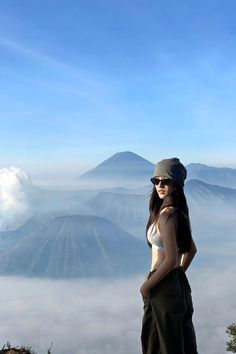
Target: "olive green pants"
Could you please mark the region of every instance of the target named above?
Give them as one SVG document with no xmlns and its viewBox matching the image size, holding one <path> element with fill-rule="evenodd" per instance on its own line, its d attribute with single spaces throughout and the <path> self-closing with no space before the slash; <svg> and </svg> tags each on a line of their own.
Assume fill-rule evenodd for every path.
<svg viewBox="0 0 236 354">
<path fill-rule="evenodd" d="M 144 311 L 142 322 L 141 341 L 143 354 L 197 354 L 197 348 L 194 327 L 192 322 L 193 308 L 190 286 L 184 270 L 181 266 L 173 269 L 161 282 L 152 288 L 150 298 L 143 297 L 144 305 L 143 307 Z M 154 270 L 148 273 L 148 279 L 156 271 Z"/>
</svg>

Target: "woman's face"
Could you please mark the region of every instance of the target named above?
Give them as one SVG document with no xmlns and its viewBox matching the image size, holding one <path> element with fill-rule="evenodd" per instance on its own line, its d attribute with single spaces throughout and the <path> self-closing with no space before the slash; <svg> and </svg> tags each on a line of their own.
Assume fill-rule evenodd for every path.
<svg viewBox="0 0 236 354">
<path fill-rule="evenodd" d="M 173 183 L 167 184 L 165 186 L 164 182 L 163 185 L 160 181 L 158 185 L 155 185 L 156 190 L 160 199 L 163 199 L 171 194 L 175 189 L 175 187 Z M 160 180 L 164 180 L 167 178 L 165 177 L 159 176 L 155 178 L 158 178 Z"/>
</svg>

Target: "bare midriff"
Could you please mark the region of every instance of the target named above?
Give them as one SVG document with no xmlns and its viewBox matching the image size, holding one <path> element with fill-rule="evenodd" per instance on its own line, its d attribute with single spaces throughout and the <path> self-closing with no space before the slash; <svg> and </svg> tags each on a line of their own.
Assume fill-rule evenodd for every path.
<svg viewBox="0 0 236 354">
<path fill-rule="evenodd" d="M 152 255 L 151 270 L 157 269 L 161 264 L 164 261 L 165 257 L 165 253 L 166 252 L 157 250 L 153 248 L 152 249 Z M 178 252 L 177 251 L 176 258 L 176 263 L 174 267 L 174 268 L 179 267 L 181 263 L 182 253 Z"/>
</svg>

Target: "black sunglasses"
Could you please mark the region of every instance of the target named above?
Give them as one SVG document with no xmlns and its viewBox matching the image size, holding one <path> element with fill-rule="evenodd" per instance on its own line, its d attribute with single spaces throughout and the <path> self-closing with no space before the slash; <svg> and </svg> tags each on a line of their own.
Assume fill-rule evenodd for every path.
<svg viewBox="0 0 236 354">
<path fill-rule="evenodd" d="M 159 185 L 157 184 L 161 183 L 161 186 L 168 186 L 172 184 L 173 182 L 173 180 L 171 178 L 161 179 L 153 177 L 154 178 L 150 178 L 151 182 L 155 185 Z"/>
</svg>

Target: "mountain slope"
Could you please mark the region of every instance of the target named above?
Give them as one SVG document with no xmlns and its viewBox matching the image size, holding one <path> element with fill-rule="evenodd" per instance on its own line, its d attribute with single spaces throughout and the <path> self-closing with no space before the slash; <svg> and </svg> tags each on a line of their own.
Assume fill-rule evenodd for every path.
<svg viewBox="0 0 236 354">
<path fill-rule="evenodd" d="M 236 220 L 235 216 L 236 202 L 236 189 L 229 188 L 216 185 L 208 184 L 198 180 L 191 180 L 186 183 L 185 189 L 186 191 L 186 196 L 188 203 L 193 234 L 198 245 L 203 245 L 200 253 L 201 257 L 208 252 L 208 257 L 215 258 L 217 253 L 212 251 L 217 249 L 218 255 L 221 259 L 225 258 L 229 248 L 235 243 L 236 231 Z"/>
<path fill-rule="evenodd" d="M 145 159 L 134 153 L 129 151 L 121 152 L 115 154 L 91 170 L 85 173 L 78 178 L 79 181 L 92 182 L 96 184 L 104 182 L 104 184 L 108 183 L 108 186 L 122 185 L 123 186 L 130 185 L 134 186 L 139 183 L 146 184 L 152 173 L 154 168 L 153 164 Z"/>
<path fill-rule="evenodd" d="M 185 192 L 192 195 L 192 197 L 194 196 L 197 198 L 205 198 L 207 201 L 207 198 L 216 198 L 216 197 L 220 198 L 224 201 L 228 200 L 235 201 L 236 201 L 236 189 L 218 185 L 216 184 L 212 184 L 203 182 L 197 179 L 192 179 L 188 181 L 187 180 L 185 187 Z"/>
<path fill-rule="evenodd" d="M 90 212 L 92 214 L 104 217 L 112 221 L 133 235 L 143 240 L 145 229 L 144 225 L 146 224 L 148 216 L 148 195 L 124 194 L 114 193 L 100 192 L 94 197 L 85 203 L 86 207 Z"/>
<path fill-rule="evenodd" d="M 7 251 L 0 255 L 0 274 L 5 275 L 16 275 L 33 276 L 57 278 L 70 278 L 96 276 L 118 276 L 146 270 L 148 261 L 147 248 L 144 242 L 138 240 L 123 230 L 113 223 L 103 218 L 87 215 L 76 215 L 70 216 L 57 217 L 47 223 L 41 232 L 36 232 L 28 237 L 18 242 Z"/>
<path fill-rule="evenodd" d="M 236 169 L 228 168 L 207 166 L 207 165 L 199 163 L 191 163 L 186 166 L 188 173 L 188 179 L 198 179 L 204 182 L 212 184 L 217 185 L 233 188 L 236 188 Z"/>
<path fill-rule="evenodd" d="M 15 230 L 7 231 L 0 231 L 0 254 L 7 251 L 9 249 L 26 238 L 26 239 L 32 235 L 34 238 L 36 234 L 41 232 L 47 222 L 48 222 L 53 218 L 53 214 L 47 213 L 37 213 L 39 214 L 33 216 L 26 221 L 22 226 Z"/>
</svg>

